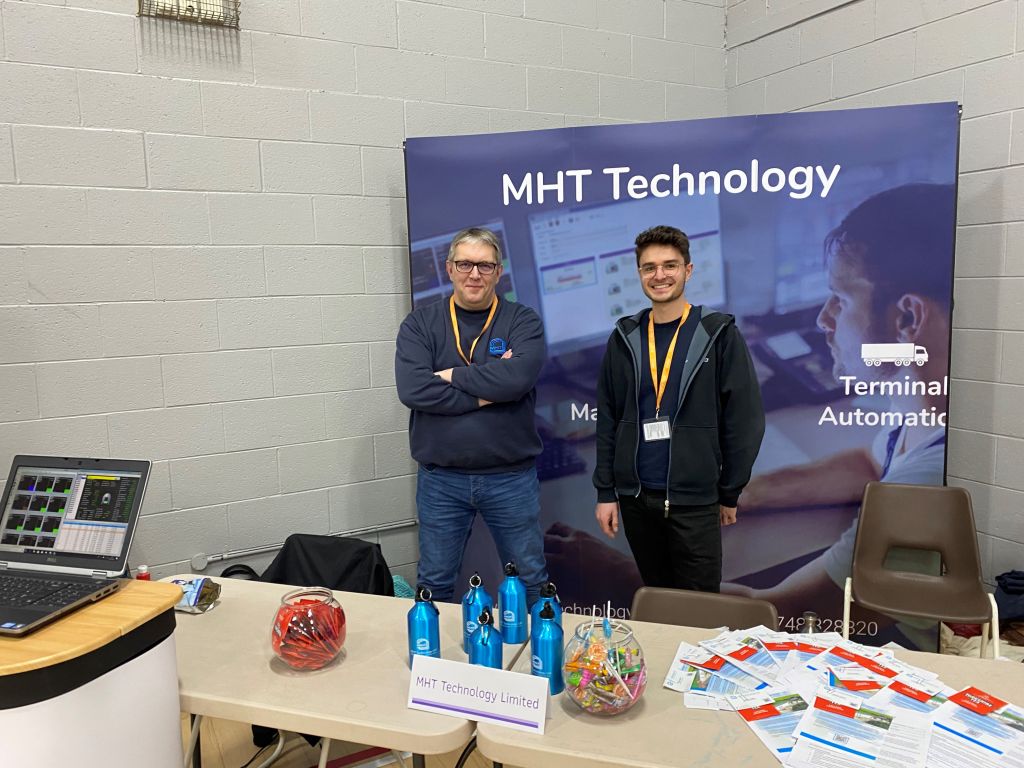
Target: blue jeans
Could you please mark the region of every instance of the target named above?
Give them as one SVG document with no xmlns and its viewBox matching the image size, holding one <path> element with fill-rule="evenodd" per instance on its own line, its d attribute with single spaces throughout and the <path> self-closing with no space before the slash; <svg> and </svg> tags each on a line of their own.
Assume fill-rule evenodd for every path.
<svg viewBox="0 0 1024 768">
<path fill-rule="evenodd" d="M 418 472 L 416 497 L 419 520 L 419 546 L 418 583 L 430 588 L 435 600 L 451 601 L 455 593 L 455 582 L 461 567 L 464 551 L 476 513 L 481 515 L 493 538 L 502 563 L 514 562 L 526 589 L 529 606 L 538 599 L 540 587 L 548 579 L 543 550 L 543 536 L 539 522 L 539 485 L 535 468 L 506 473 L 488 474 L 471 474 L 439 468 L 428 470 L 421 466 Z"/>
</svg>

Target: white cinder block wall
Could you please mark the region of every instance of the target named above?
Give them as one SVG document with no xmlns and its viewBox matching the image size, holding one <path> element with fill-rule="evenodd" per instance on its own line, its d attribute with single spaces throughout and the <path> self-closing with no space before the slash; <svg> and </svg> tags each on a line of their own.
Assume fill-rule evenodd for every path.
<svg viewBox="0 0 1024 768">
<path fill-rule="evenodd" d="M 150 458 L 155 464 L 132 563 L 147 562 L 159 576 L 187 569 L 192 555 L 280 543 L 292 531 L 334 532 L 413 517 L 413 471 L 393 379 L 393 339 L 408 304 L 402 141 L 404 137 L 717 116 L 725 113 L 725 0 L 242 0 L 241 32 L 134 17 L 135 0 L 6 0 L 0 11 L 0 474 L 16 452 Z M 417 555 L 414 528 L 379 534 L 387 561 L 411 580 Z"/>
<path fill-rule="evenodd" d="M 1024 166 L 1024 1 L 1010 0 L 729 0 L 727 8 L 728 114 L 885 105 L 953 99 L 963 104 L 948 467 L 950 483 L 967 487 L 972 494 L 986 581 L 1007 570 L 1024 568 Z"/>
</svg>

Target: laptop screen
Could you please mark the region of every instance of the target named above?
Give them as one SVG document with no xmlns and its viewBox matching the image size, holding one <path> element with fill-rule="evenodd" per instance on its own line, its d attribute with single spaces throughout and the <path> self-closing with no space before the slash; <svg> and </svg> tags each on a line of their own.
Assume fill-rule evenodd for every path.
<svg viewBox="0 0 1024 768">
<path fill-rule="evenodd" d="M 20 564 L 120 572 L 124 567 L 135 528 L 148 474 L 149 462 L 100 459 L 74 459 L 19 456 L 15 458 L 6 486 L 0 518 L 0 559 Z"/>
</svg>

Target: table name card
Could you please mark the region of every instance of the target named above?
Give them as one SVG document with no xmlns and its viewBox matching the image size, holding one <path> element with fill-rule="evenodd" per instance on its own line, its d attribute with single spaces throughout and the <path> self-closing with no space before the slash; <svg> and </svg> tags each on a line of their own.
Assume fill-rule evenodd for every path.
<svg viewBox="0 0 1024 768">
<path fill-rule="evenodd" d="M 409 690 L 408 707 L 476 721 L 484 721 L 511 728 L 534 733 L 543 733 L 548 703 L 547 679 L 531 675 L 493 669 L 450 660 L 414 655 Z"/>
</svg>

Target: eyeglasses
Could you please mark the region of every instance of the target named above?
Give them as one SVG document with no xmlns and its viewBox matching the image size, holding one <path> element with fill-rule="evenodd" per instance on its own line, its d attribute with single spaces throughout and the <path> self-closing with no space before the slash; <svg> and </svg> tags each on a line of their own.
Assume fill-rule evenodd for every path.
<svg viewBox="0 0 1024 768">
<path fill-rule="evenodd" d="M 467 274 L 472 272 L 475 266 L 481 276 L 489 276 L 494 273 L 499 265 L 493 262 L 476 262 L 468 260 L 459 260 L 452 262 L 456 270 L 461 273 Z"/>
<path fill-rule="evenodd" d="M 640 266 L 638 270 L 643 277 L 651 277 L 656 274 L 659 267 L 665 275 L 669 276 L 676 275 L 684 265 L 683 262 L 671 262 L 659 265 L 647 264 Z"/>
</svg>

